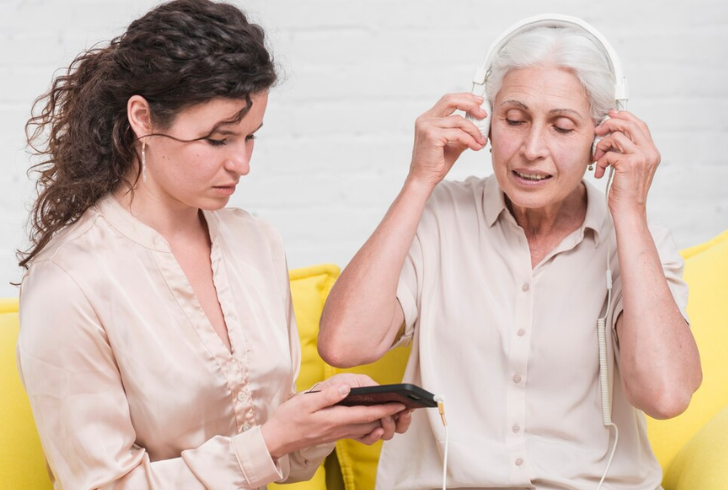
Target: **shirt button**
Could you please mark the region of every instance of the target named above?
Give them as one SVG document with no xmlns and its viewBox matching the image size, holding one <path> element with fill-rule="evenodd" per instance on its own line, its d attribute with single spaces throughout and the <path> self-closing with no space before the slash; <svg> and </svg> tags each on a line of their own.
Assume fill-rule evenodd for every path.
<svg viewBox="0 0 728 490">
<path fill-rule="evenodd" d="M 519 383 L 520 383 L 522 379 L 520 375 L 516 374 L 517 375 L 514 375 L 512 379 L 513 379 L 514 383 L 518 384 Z"/>
<path fill-rule="evenodd" d="M 522 291 L 526 292 L 528 291 L 530 287 L 528 283 L 524 283 L 522 287 Z"/>
<path fill-rule="evenodd" d="M 518 433 L 520 430 L 520 426 L 516 424 L 514 426 L 513 424 L 512 430 L 514 433 Z"/>
<path fill-rule="evenodd" d="M 523 459 L 521 458 L 519 458 L 515 460 L 515 465 L 517 466 L 521 466 L 523 463 Z"/>
<path fill-rule="evenodd" d="M 238 401 L 243 402 L 245 402 L 247 399 L 248 397 L 246 392 L 242 391 L 238 393 L 237 397 Z"/>
<path fill-rule="evenodd" d="M 526 332 L 525 331 L 524 329 L 520 329 L 517 331 L 517 335 L 520 337 L 524 336 Z"/>
<path fill-rule="evenodd" d="M 240 427 L 240 431 L 243 432 L 250 430 L 251 426 L 249 425 L 251 424 L 245 423 Z"/>
</svg>

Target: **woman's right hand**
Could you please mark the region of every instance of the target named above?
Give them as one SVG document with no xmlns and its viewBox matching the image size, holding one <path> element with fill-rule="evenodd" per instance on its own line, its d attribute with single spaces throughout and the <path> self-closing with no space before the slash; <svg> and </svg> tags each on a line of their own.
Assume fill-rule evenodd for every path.
<svg viewBox="0 0 728 490">
<path fill-rule="evenodd" d="M 304 448 L 348 438 L 367 444 L 372 444 L 383 438 L 391 438 L 394 431 L 396 415 L 402 411 L 401 417 L 409 417 L 409 413 L 401 403 L 393 403 L 371 406 L 360 406 L 348 407 L 335 405 L 348 395 L 351 388 L 347 383 L 337 384 L 332 383 L 319 391 L 298 393 L 277 408 L 270 419 L 260 428 L 272 458 L 276 460 L 285 455 Z M 382 424 L 387 426 L 386 434 Z"/>
<path fill-rule="evenodd" d="M 417 118 L 415 125 L 415 139 L 412 160 L 408 180 L 423 183 L 434 188 L 447 174 L 455 162 L 466 148 L 476 151 L 483 149 L 487 141 L 473 123 L 462 116 L 453 114 L 457 110 L 462 110 L 477 118 L 484 118 L 487 114 L 481 107 L 484 98 L 468 93 L 446 94 L 429 110 Z"/>
</svg>

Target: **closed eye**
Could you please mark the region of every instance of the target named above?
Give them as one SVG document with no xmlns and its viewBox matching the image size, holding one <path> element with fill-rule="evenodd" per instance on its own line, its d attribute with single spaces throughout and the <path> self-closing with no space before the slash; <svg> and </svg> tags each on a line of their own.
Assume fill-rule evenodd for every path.
<svg viewBox="0 0 728 490">
<path fill-rule="evenodd" d="M 218 140 L 210 138 L 206 139 L 206 141 L 212 146 L 222 146 L 226 144 L 227 144 L 227 139 Z"/>
<path fill-rule="evenodd" d="M 556 126 L 554 126 L 554 129 L 558 132 L 562 134 L 568 134 L 574 131 L 572 130 L 574 129 L 569 129 L 563 128 Z"/>
<path fill-rule="evenodd" d="M 514 120 L 506 118 L 507 125 L 508 124 L 514 126 L 519 125 L 525 123 L 525 121 L 521 120 Z"/>
</svg>

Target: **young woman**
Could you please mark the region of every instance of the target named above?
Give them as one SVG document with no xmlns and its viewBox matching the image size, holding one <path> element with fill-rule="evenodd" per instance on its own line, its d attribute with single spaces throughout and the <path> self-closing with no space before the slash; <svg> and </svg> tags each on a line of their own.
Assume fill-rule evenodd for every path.
<svg viewBox="0 0 728 490">
<path fill-rule="evenodd" d="M 40 112 L 29 121 L 30 143 L 45 160 L 40 164 L 39 195 L 33 209 L 32 246 L 20 263 L 28 269 L 21 286 L 19 364 L 56 489 L 259 489 L 270 482 L 308 479 L 339 438 L 350 437 L 368 444 L 406 430 L 410 417 L 400 404 L 350 408 L 335 406 L 353 386 L 374 384 L 364 376 L 338 376 L 319 385 L 315 393 L 295 395 L 294 386 L 300 355 L 283 248 L 278 234 L 270 226 L 240 209 L 224 209 L 240 178 L 248 173 L 256 133 L 262 125 L 270 88 L 276 79 L 273 61 L 264 44 L 264 33 L 233 6 L 202 0 L 180 0 L 161 5 L 134 22 L 107 46 L 79 54 L 66 74 L 55 79 Z"/>
</svg>

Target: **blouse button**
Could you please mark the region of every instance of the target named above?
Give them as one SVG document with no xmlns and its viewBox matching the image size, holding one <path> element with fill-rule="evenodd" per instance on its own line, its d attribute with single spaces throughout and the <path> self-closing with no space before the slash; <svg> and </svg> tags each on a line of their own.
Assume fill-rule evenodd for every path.
<svg viewBox="0 0 728 490">
<path fill-rule="evenodd" d="M 521 466 L 523 463 L 523 459 L 521 458 L 519 458 L 515 460 L 515 465 L 517 466 Z"/>
<path fill-rule="evenodd" d="M 512 430 L 514 433 L 518 433 L 520 430 L 520 426 L 518 424 L 514 424 L 516 425 L 513 425 Z"/>
<path fill-rule="evenodd" d="M 248 394 L 243 391 L 242 391 L 238 393 L 237 397 L 238 401 L 243 402 L 247 401 L 248 396 L 246 395 Z"/>
<path fill-rule="evenodd" d="M 522 287 L 522 291 L 525 292 L 527 292 L 528 291 L 530 287 L 528 283 L 524 283 Z"/>
<path fill-rule="evenodd" d="M 517 331 L 517 335 L 520 337 L 524 336 L 526 332 L 525 331 L 524 329 L 520 329 Z"/>
<path fill-rule="evenodd" d="M 241 428 L 241 431 L 244 432 L 250 430 L 251 427 L 250 424 L 246 423 L 244 423 Z"/>
<path fill-rule="evenodd" d="M 516 374 L 517 375 L 514 375 L 512 379 L 513 379 L 514 383 L 518 384 L 519 383 L 520 383 L 522 379 L 520 375 Z"/>
</svg>

